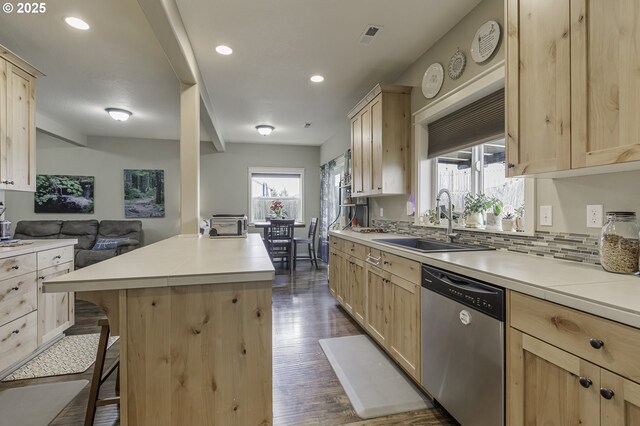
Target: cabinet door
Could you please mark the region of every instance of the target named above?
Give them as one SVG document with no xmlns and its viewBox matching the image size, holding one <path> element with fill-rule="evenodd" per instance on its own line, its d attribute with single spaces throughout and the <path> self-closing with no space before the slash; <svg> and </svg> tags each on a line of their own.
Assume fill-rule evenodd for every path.
<svg viewBox="0 0 640 426">
<path fill-rule="evenodd" d="M 564 170 L 571 168 L 571 117 L 569 10 L 569 1 L 547 0 L 507 0 L 507 73 L 506 88 L 508 176 Z"/>
<path fill-rule="evenodd" d="M 334 298 L 337 297 L 336 291 L 337 283 L 339 276 L 337 272 L 338 262 L 336 253 L 332 248 L 329 253 L 328 284 L 330 293 L 332 294 Z"/>
<path fill-rule="evenodd" d="M 639 117 L 640 80 L 638 72 L 640 68 L 640 56 L 638 52 L 640 44 L 640 3 L 636 0 L 571 0 L 571 52 L 572 108 L 572 168 L 583 167 L 640 160 L 640 123 Z"/>
<path fill-rule="evenodd" d="M 73 270 L 73 263 L 66 263 L 39 271 L 38 284 L 38 345 L 43 344 L 55 337 L 74 324 L 74 292 L 62 293 L 43 293 L 43 281 L 65 274 Z"/>
<path fill-rule="evenodd" d="M 4 59 L 0 58 L 0 180 L 5 180 L 6 160 L 4 157 L 3 153 L 6 146 L 7 106 L 7 76 L 6 71 L 7 63 Z M 1 189 L 5 188 L 5 184 L 0 184 Z"/>
<path fill-rule="evenodd" d="M 351 142 L 352 160 L 351 164 L 352 182 L 352 193 L 356 195 L 363 192 L 362 171 L 363 166 L 362 163 L 363 158 L 362 155 L 362 122 L 359 114 L 352 119 L 351 126 Z"/>
<path fill-rule="evenodd" d="M 350 260 L 348 255 L 344 253 L 338 252 L 338 254 L 340 261 L 340 284 L 339 289 L 338 298 L 347 312 L 352 313 L 352 303 L 350 281 Z"/>
<path fill-rule="evenodd" d="M 382 193 L 383 187 L 383 119 L 382 98 L 382 94 L 380 94 L 370 103 L 371 131 L 371 180 L 371 193 L 374 194 Z"/>
<path fill-rule="evenodd" d="M 388 325 L 388 319 L 387 298 L 388 288 L 386 274 L 380 269 L 367 264 L 365 269 L 366 275 L 366 313 L 365 317 L 366 321 L 366 328 L 370 335 L 380 343 L 383 347 L 387 347 Z"/>
<path fill-rule="evenodd" d="M 571 354 L 511 328 L 507 394 L 509 397 L 507 401 L 508 424 L 515 425 L 595 426 L 600 425 L 600 368 Z"/>
<path fill-rule="evenodd" d="M 362 184 L 365 195 L 372 193 L 372 140 L 371 117 L 371 111 L 370 106 L 366 106 L 360 114 L 362 126 Z"/>
<path fill-rule="evenodd" d="M 350 292 L 350 296 L 352 304 L 352 313 L 357 322 L 364 326 L 365 316 L 365 285 L 364 262 L 351 256 L 350 263 L 350 272 L 349 276 Z"/>
<path fill-rule="evenodd" d="M 1 140 L 0 153 L 2 159 L 0 163 L 0 188 L 15 190 L 35 191 L 35 78 L 10 63 L 6 63 L 6 106 L 7 112 L 6 137 Z"/>
<path fill-rule="evenodd" d="M 420 286 L 403 279 L 394 275 L 390 275 L 390 315 L 389 350 L 397 362 L 401 365 L 416 379 L 420 381 L 420 371 L 421 359 L 420 354 L 421 342 L 420 319 L 421 312 L 420 307 Z"/>
<path fill-rule="evenodd" d="M 636 383 L 605 370 L 601 369 L 601 387 L 605 392 L 609 391 L 613 392 L 613 396 L 610 400 L 602 396 L 601 413 L 601 425 L 614 426 L 631 426 L 640 425 L 640 384 Z"/>
</svg>

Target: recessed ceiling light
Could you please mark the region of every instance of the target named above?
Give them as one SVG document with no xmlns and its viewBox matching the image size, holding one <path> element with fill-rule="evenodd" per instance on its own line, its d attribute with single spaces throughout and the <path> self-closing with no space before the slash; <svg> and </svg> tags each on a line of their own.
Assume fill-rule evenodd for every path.
<svg viewBox="0 0 640 426">
<path fill-rule="evenodd" d="M 82 30 L 86 30 L 90 29 L 90 27 L 88 23 L 81 19 L 76 17 L 65 17 L 65 22 L 70 26 L 76 29 Z"/>
<path fill-rule="evenodd" d="M 222 55 L 231 55 L 233 52 L 233 50 L 229 47 L 225 45 L 220 45 L 215 48 L 216 52 Z"/>
<path fill-rule="evenodd" d="M 111 118 L 117 121 L 127 121 L 132 114 L 131 112 L 123 109 L 113 108 L 106 108 L 105 111 L 109 114 Z"/>
<path fill-rule="evenodd" d="M 320 75 L 314 75 L 310 77 L 310 80 L 315 83 L 318 83 L 324 81 L 324 77 Z"/>
<path fill-rule="evenodd" d="M 269 125 L 259 125 L 255 127 L 259 133 L 264 136 L 267 136 L 272 133 L 272 132 L 275 128 L 273 126 Z"/>
</svg>

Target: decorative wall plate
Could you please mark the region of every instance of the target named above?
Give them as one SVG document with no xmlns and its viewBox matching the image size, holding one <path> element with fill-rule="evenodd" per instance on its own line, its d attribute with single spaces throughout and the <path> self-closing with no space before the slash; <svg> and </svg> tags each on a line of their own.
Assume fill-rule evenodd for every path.
<svg viewBox="0 0 640 426">
<path fill-rule="evenodd" d="M 424 75 L 422 81 L 422 91 L 425 97 L 428 99 L 434 98 L 438 93 L 442 86 L 444 78 L 444 71 L 443 66 L 439 63 L 434 63 L 429 66 Z"/>
<path fill-rule="evenodd" d="M 484 23 L 477 31 L 472 41 L 471 50 L 470 48 L 472 59 L 477 63 L 481 63 L 487 60 L 493 53 L 499 45 L 501 32 L 499 24 L 495 21 L 491 20 Z"/>
<path fill-rule="evenodd" d="M 466 63 L 466 57 L 463 52 L 458 49 L 451 58 L 448 65 L 448 74 L 451 79 L 454 80 L 458 79 L 462 74 L 464 70 Z"/>
</svg>

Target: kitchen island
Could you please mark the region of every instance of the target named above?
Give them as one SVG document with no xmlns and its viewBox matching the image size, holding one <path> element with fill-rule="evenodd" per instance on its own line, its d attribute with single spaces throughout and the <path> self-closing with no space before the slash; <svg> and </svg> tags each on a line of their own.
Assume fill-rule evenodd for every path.
<svg viewBox="0 0 640 426">
<path fill-rule="evenodd" d="M 249 234 L 247 238 L 212 239 L 189 235 L 176 236 L 97 264 L 45 282 L 44 292 L 76 291 L 79 298 L 91 301 L 104 309 L 110 322 L 112 334 L 120 336 L 121 425 L 247 425 L 272 424 L 272 383 L 271 286 L 274 275 L 274 269 L 259 234 Z"/>
</svg>

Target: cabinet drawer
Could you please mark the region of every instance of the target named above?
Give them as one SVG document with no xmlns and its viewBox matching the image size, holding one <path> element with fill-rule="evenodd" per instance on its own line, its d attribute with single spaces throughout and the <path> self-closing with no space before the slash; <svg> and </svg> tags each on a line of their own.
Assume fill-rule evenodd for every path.
<svg viewBox="0 0 640 426">
<path fill-rule="evenodd" d="M 31 273 L 12 278 L 4 281 L 0 281 L 0 326 L 5 324 L 33 311 L 37 308 L 37 284 L 36 271 Z"/>
<path fill-rule="evenodd" d="M 382 267 L 382 258 L 380 250 L 368 247 L 366 247 L 365 250 L 365 261 L 370 264 L 378 267 Z"/>
<path fill-rule="evenodd" d="M 385 252 L 381 252 L 382 260 L 382 267 L 383 269 L 392 273 L 413 283 L 418 284 L 420 283 L 421 269 L 420 263 Z"/>
<path fill-rule="evenodd" d="M 26 254 L 0 260 L 0 280 L 4 280 L 35 271 L 36 271 L 36 254 L 34 253 Z"/>
<path fill-rule="evenodd" d="M 340 251 L 343 251 L 343 245 L 344 241 L 345 240 L 331 236 L 330 239 L 330 247 Z"/>
<path fill-rule="evenodd" d="M 358 259 L 362 260 L 366 260 L 366 247 L 360 244 L 345 240 L 343 243 L 343 251 L 348 254 Z"/>
<path fill-rule="evenodd" d="M 0 327 L 0 371 L 3 370 L 16 362 L 24 358 L 34 351 L 37 347 L 37 313 L 35 311 Z"/>
<path fill-rule="evenodd" d="M 539 299 L 513 292 L 511 292 L 511 326 L 533 336 L 605 368 L 618 373 L 636 382 L 640 382 L 640 330 L 589 314 Z M 602 346 L 598 349 L 598 341 L 602 341 Z"/>
<path fill-rule="evenodd" d="M 48 250 L 42 251 L 37 253 L 37 264 L 39 270 L 57 265 L 64 263 L 74 261 L 74 251 L 73 246 L 68 246 L 55 249 Z"/>
</svg>

